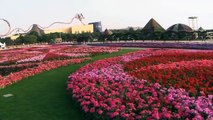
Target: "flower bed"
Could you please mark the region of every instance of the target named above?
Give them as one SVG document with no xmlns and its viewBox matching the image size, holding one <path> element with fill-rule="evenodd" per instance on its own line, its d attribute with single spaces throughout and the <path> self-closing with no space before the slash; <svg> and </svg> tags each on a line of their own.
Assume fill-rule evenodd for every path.
<svg viewBox="0 0 213 120">
<path fill-rule="evenodd" d="M 119 48 L 109 47 L 79 47 L 75 47 L 64 45 L 58 45 L 54 46 L 46 45 L 47 46 L 24 48 L 22 48 L 10 50 L 0 51 L 0 57 L 2 58 L 0 62 L 0 88 L 2 88 L 15 82 L 42 72 L 44 71 L 53 69 L 57 68 L 61 66 L 65 66 L 69 64 L 75 64 L 80 63 L 86 60 L 91 60 L 89 56 L 93 55 L 89 52 L 91 51 L 95 51 L 100 54 L 104 53 L 108 53 L 115 52 L 119 50 Z"/>
<path fill-rule="evenodd" d="M 169 48 L 186 49 L 200 49 L 213 50 L 213 44 L 211 43 L 205 43 L 189 42 L 171 42 L 173 41 L 167 42 L 160 42 L 154 41 L 156 42 L 137 42 L 133 43 L 135 42 L 130 43 L 132 42 L 127 43 L 123 42 L 119 43 L 105 43 L 91 44 L 91 46 L 103 46 L 120 47 L 132 47 L 149 48 Z"/>
<path fill-rule="evenodd" d="M 0 66 L 0 75 L 5 76 L 10 74 L 11 73 L 20 71 L 28 68 L 32 68 L 37 66 L 37 64 L 34 64 L 29 63 L 25 64 L 16 65 L 6 66 Z"/>
<path fill-rule="evenodd" d="M 29 58 L 23 59 L 16 62 L 18 63 L 31 62 L 41 61 L 45 58 L 43 57 L 46 57 L 46 55 L 40 55 L 36 56 Z"/>
<path fill-rule="evenodd" d="M 28 78 L 26 77 L 32 76 L 39 73 L 53 69 L 63 66 L 67 66 L 69 64 L 77 64 L 82 62 L 86 60 L 90 60 L 92 58 L 79 58 L 79 59 L 63 60 L 48 61 L 39 63 L 37 67 L 31 68 L 29 67 L 23 70 L 9 74 L 8 76 L 0 78 L 0 88 L 2 88 L 6 87 L 6 86 L 14 83 L 15 82 L 22 80 L 24 78 Z"/>
<path fill-rule="evenodd" d="M 94 119 L 126 119 L 130 120 L 139 119 L 137 120 L 146 119 L 193 119 L 202 120 L 206 119 L 210 120 L 213 119 L 213 111 L 212 104 L 213 96 L 211 92 L 208 93 L 208 95 L 204 94 L 202 90 L 198 92 L 202 93 L 196 96 L 191 96 L 189 92 L 182 88 L 176 88 L 171 86 L 165 87 L 155 82 L 151 82 L 130 74 L 124 70 L 124 64 L 133 62 L 139 58 L 144 57 L 148 57 L 156 54 L 162 52 L 167 52 L 169 51 L 154 50 L 148 50 L 146 51 L 141 51 L 128 54 L 124 56 L 111 58 L 97 61 L 94 63 L 85 66 L 69 76 L 68 86 L 67 89 L 71 91 L 73 97 L 80 105 L 84 111 L 94 116 L 93 120 Z M 212 60 L 206 60 L 211 61 L 208 65 L 212 66 Z M 199 65 L 200 61 L 200 58 L 197 62 Z M 206 69 L 210 69 L 205 64 Z M 200 65 L 201 69 L 204 65 Z"/>
<path fill-rule="evenodd" d="M 65 49 L 64 53 L 65 51 L 65 53 L 67 52 L 70 53 L 68 52 L 77 53 L 87 53 L 94 54 L 107 53 L 111 53 L 116 52 L 121 48 L 115 47 L 72 47 L 74 48 Z"/>
<path fill-rule="evenodd" d="M 142 58 L 132 61 L 129 63 L 125 63 L 125 65 L 124 65 L 126 69 L 130 69 L 131 72 L 133 69 L 137 69 L 143 67 L 152 66 L 150 65 L 165 64 L 175 62 L 188 61 L 197 60 L 201 60 L 205 59 L 206 60 L 213 59 L 213 52 L 211 51 L 202 51 L 192 52 L 194 51 L 189 52 L 182 50 L 166 50 L 162 51 L 157 51 L 153 52 L 151 56 L 150 57 L 146 57 Z"/>
<path fill-rule="evenodd" d="M 1 59 L 0 61 L 0 65 L 4 65 L 6 63 L 11 61 L 14 62 L 18 63 L 29 62 L 41 61 L 50 60 L 66 59 L 75 58 L 87 57 L 96 54 L 100 54 L 107 53 L 118 52 L 120 48 L 110 47 L 88 47 L 76 46 L 58 45 L 54 46 L 48 45 L 44 46 L 38 47 L 29 47 L 10 50 L 0 51 L 0 55 Z"/>
<path fill-rule="evenodd" d="M 213 52 L 209 51 L 200 51 L 192 52 L 194 51 L 189 52 L 185 51 L 163 50 L 165 51 L 155 52 L 159 54 L 157 54 L 152 56 L 139 59 L 129 62 L 125 63 L 124 66 L 127 71 L 132 75 L 138 78 L 140 78 L 148 80 L 151 82 L 156 83 L 161 83 L 162 86 L 168 87 L 172 86 L 176 88 L 183 88 L 187 90 L 192 94 L 195 95 L 200 94 L 199 91 L 201 90 L 207 94 L 212 94 L 213 88 L 212 84 L 213 82 Z"/>
</svg>

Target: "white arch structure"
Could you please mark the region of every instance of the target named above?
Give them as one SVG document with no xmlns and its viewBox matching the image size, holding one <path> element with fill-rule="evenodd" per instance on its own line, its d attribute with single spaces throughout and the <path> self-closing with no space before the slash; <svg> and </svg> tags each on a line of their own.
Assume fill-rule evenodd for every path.
<svg viewBox="0 0 213 120">
<path fill-rule="evenodd" d="M 8 31 L 7 29 L 6 33 L 5 33 L 1 35 L 0 33 L 0 37 L 2 37 L 6 36 L 10 33 L 11 29 L 11 25 L 10 24 L 7 20 L 0 18 L 0 21 L 2 21 L 6 23 L 8 27 Z"/>
<path fill-rule="evenodd" d="M 0 21 L 6 22 L 6 24 L 7 24 L 9 29 L 8 30 L 5 34 L 0 34 L 0 37 L 5 37 L 10 35 L 15 32 L 17 33 L 21 32 L 26 33 L 30 31 L 33 26 L 32 24 L 27 30 L 25 30 L 21 28 L 16 28 L 11 30 L 11 26 L 9 22 L 7 20 L 3 19 L 0 18 Z M 82 13 L 78 14 L 77 14 L 70 20 L 72 21 L 66 22 L 55 22 L 45 27 L 43 27 L 39 25 L 37 26 L 40 28 L 44 30 L 45 29 L 47 29 L 51 27 L 56 24 L 72 24 L 72 23 L 74 20 L 75 19 L 79 20 L 83 25 L 85 25 L 82 20 L 85 19 Z"/>
</svg>

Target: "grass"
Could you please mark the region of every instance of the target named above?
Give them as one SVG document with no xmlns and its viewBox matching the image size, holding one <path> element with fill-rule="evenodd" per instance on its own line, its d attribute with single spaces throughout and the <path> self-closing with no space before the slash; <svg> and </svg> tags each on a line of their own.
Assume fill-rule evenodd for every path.
<svg viewBox="0 0 213 120">
<path fill-rule="evenodd" d="M 70 73 L 74 72 L 81 67 L 87 64 L 95 61 L 101 59 L 120 55 L 124 54 L 128 52 L 135 51 L 134 49 L 123 49 L 116 53 L 100 55 L 92 57 L 92 60 L 80 64 L 70 65 L 65 67 L 61 67 L 57 69 L 49 71 L 46 71 L 42 73 L 25 79 L 19 82 L 9 86 L 1 90 L 0 91 L 0 120 L 83 120 L 87 119 L 86 116 L 79 106 L 71 97 L 70 92 L 66 90 L 67 83 L 67 79 Z M 13 94 L 14 96 L 6 98 L 3 97 L 4 94 Z"/>
</svg>

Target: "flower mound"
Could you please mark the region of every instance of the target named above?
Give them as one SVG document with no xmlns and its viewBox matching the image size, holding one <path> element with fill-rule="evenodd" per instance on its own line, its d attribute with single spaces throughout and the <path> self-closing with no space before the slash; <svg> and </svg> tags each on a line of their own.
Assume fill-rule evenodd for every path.
<svg viewBox="0 0 213 120">
<path fill-rule="evenodd" d="M 128 54 L 124 56 L 111 58 L 97 61 L 92 64 L 88 64 L 69 76 L 68 87 L 67 87 L 71 92 L 73 97 L 81 106 L 84 111 L 93 115 L 94 119 L 126 119 L 130 120 L 139 119 L 150 119 L 148 120 L 157 119 L 195 119 L 200 120 L 209 119 L 209 120 L 213 119 L 213 110 L 212 105 L 213 95 L 208 93 L 207 97 L 204 93 L 197 96 L 190 96 L 189 92 L 182 88 L 166 87 L 162 86 L 158 83 L 152 83 L 147 80 L 141 79 L 134 76 L 124 71 L 124 64 L 138 59 L 139 58 L 151 56 L 155 55 L 162 51 L 146 50 L 148 51 L 141 51 Z"/>
</svg>

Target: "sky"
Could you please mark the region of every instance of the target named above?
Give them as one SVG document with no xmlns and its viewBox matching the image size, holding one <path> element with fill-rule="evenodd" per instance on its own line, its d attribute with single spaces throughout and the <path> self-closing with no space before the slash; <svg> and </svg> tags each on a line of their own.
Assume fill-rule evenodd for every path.
<svg viewBox="0 0 213 120">
<path fill-rule="evenodd" d="M 107 28 L 112 29 L 127 28 L 128 26 L 137 27 L 144 27 L 147 22 L 152 18 L 153 18 L 159 23 L 166 29 L 170 26 L 177 23 L 181 23 L 189 25 L 188 16 L 198 16 L 198 27 L 202 27 L 205 29 L 213 29 L 213 0 L 0 0 L 0 18 L 4 18 L 10 22 L 12 28 L 20 27 L 21 28 L 26 29 L 33 24 L 38 24 L 44 27 L 56 21 L 69 22 L 77 13 L 81 13 L 85 16 L 84 23 L 99 21 L 103 22 L 102 23 L 103 29 Z M 0 34 L 8 29 L 4 22 L 0 21 Z M 69 25 L 69 26 L 81 24 L 79 21 L 75 20 L 73 24 Z M 57 25 L 52 28 L 58 27 L 59 28 L 67 26 Z"/>
</svg>

